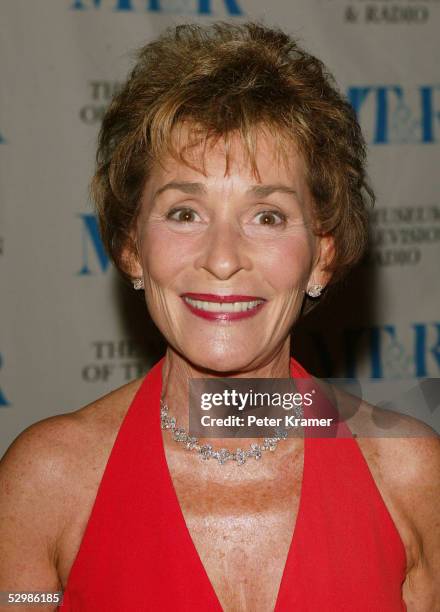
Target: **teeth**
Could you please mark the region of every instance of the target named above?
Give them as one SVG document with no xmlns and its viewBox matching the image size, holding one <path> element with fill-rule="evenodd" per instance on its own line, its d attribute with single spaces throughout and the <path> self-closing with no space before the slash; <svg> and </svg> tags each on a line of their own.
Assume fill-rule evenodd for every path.
<svg viewBox="0 0 440 612">
<path fill-rule="evenodd" d="M 237 302 L 225 303 L 213 302 L 194 300 L 187 297 L 183 297 L 185 301 L 194 307 L 198 309 L 210 312 L 242 312 L 254 308 L 259 304 L 263 302 L 263 300 L 259 300 L 244 302 Z"/>
</svg>

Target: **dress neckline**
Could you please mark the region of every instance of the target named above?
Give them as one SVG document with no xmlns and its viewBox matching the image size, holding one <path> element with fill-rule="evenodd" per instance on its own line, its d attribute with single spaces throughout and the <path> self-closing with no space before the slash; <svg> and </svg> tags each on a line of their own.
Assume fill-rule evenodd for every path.
<svg viewBox="0 0 440 612">
<path fill-rule="evenodd" d="M 188 545 L 188 551 L 197 561 L 200 570 L 200 574 L 211 592 L 212 598 L 219 610 L 223 610 L 221 603 L 204 566 L 190 532 L 181 508 L 167 460 L 160 423 L 160 411 L 153 408 L 152 412 L 154 416 L 153 430 L 158 436 L 155 446 L 159 451 L 158 458 L 167 481 L 171 499 L 175 509 L 174 515 L 181 526 L 182 530 L 185 534 Z M 306 434 L 303 438 L 303 463 L 299 499 L 296 517 L 292 529 L 289 546 L 282 572 L 274 607 L 274 612 L 278 612 L 278 607 L 284 591 L 287 587 L 287 577 L 289 573 L 289 567 L 293 562 L 295 551 L 295 543 L 298 537 L 299 527 L 302 522 L 305 493 L 305 482 L 308 471 L 308 448 L 310 440 Z M 291 376 L 308 377 L 306 373 L 292 357 L 290 363 Z M 164 357 L 160 363 L 160 377 L 159 394 L 162 390 L 162 372 Z"/>
</svg>

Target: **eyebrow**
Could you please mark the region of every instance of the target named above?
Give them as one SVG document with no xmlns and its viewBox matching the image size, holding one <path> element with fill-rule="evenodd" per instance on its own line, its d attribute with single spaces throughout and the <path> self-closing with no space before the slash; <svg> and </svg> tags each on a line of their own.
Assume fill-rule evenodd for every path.
<svg viewBox="0 0 440 612">
<path fill-rule="evenodd" d="M 153 201 L 162 193 L 168 190 L 178 190 L 191 195 L 206 195 L 207 191 L 205 186 L 201 183 L 184 181 L 182 182 L 171 181 L 160 188 L 156 191 L 153 197 Z M 246 195 L 249 195 L 259 197 L 267 197 L 273 193 L 284 193 L 292 195 L 296 195 L 297 193 L 295 189 L 281 184 L 270 184 L 268 185 L 256 185 L 252 186 L 246 191 Z"/>
</svg>

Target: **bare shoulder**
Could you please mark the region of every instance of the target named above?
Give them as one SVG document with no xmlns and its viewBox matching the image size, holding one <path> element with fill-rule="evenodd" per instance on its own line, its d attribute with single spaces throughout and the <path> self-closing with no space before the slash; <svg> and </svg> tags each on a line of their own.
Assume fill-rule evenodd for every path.
<svg viewBox="0 0 440 612">
<path fill-rule="evenodd" d="M 422 494 L 422 487 L 440 480 L 440 437 L 434 429 L 416 418 L 372 405 L 362 400 L 357 407 L 355 413 L 342 415 L 351 431 L 356 437 L 362 450 L 370 465 L 380 472 L 380 476 L 392 488 L 408 498 L 410 490 L 412 496 L 417 495 L 418 490 Z M 348 404 L 343 402 L 343 410 Z"/>
<path fill-rule="evenodd" d="M 347 421 L 352 433 L 356 435 L 359 444 L 371 464 L 375 465 L 387 483 L 404 496 L 408 497 L 408 492 L 412 491 L 412 498 L 421 489 L 422 485 L 435 482 L 440 476 L 439 466 L 440 458 L 440 437 L 431 427 L 416 418 L 374 406 L 366 402 L 362 402 L 356 415 Z"/>
<path fill-rule="evenodd" d="M 29 469 L 36 476 L 39 470 L 43 470 L 40 476 L 56 478 L 60 470 L 66 468 L 66 462 L 74 461 L 76 457 L 80 457 L 82 451 L 95 445 L 116 434 L 130 404 L 143 379 L 137 379 L 107 394 L 78 410 L 53 416 L 37 422 L 25 429 L 14 441 L 5 454 L 0 465 L 10 468 L 18 462 L 21 467 L 20 472 L 23 473 L 25 468 Z"/>
<path fill-rule="evenodd" d="M 350 428 L 356 436 L 361 448 L 371 463 L 376 465 L 382 476 L 395 492 L 401 494 L 403 499 L 414 499 L 419 496 L 425 496 L 426 488 L 440 482 L 440 437 L 430 426 L 415 418 L 376 407 L 363 402 L 356 419 Z"/>
<path fill-rule="evenodd" d="M 0 587 L 30 589 L 55 588 L 60 584 L 56 569 L 58 561 L 59 543 L 70 521 L 74 521 L 74 514 L 93 501 L 93 494 L 102 474 L 111 448 L 127 410 L 142 381 L 138 379 L 102 397 L 79 410 L 47 418 L 32 425 L 22 432 L 10 446 L 0 463 Z"/>
<path fill-rule="evenodd" d="M 407 560 L 407 575 L 403 588 L 403 596 L 408 609 L 416 611 L 440 611 L 440 521 L 438 515 L 440 504 L 440 437 L 432 428 L 415 418 L 383 409 L 362 401 L 355 416 L 347 421 L 352 433 L 357 433 L 357 441 L 397 528 L 405 548 Z"/>
</svg>

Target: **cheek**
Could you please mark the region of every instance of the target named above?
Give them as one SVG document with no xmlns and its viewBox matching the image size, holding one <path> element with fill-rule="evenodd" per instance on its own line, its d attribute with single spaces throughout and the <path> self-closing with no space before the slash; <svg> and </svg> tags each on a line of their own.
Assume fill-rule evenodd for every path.
<svg viewBox="0 0 440 612">
<path fill-rule="evenodd" d="M 299 234 L 295 236 L 282 237 L 270 244 L 266 245 L 265 251 L 260 253 L 260 264 L 264 269 L 267 274 L 271 284 L 278 289 L 290 289 L 299 287 L 306 283 L 311 271 L 313 259 L 313 245 L 308 235 Z"/>
<path fill-rule="evenodd" d="M 163 226 L 153 225 L 145 231 L 143 238 L 142 254 L 144 273 L 145 271 L 151 280 L 162 283 L 173 280 L 178 272 L 188 264 L 186 263 L 192 259 L 192 250 L 190 242 L 180 235 L 178 240 L 175 235 L 171 235 Z"/>
</svg>

